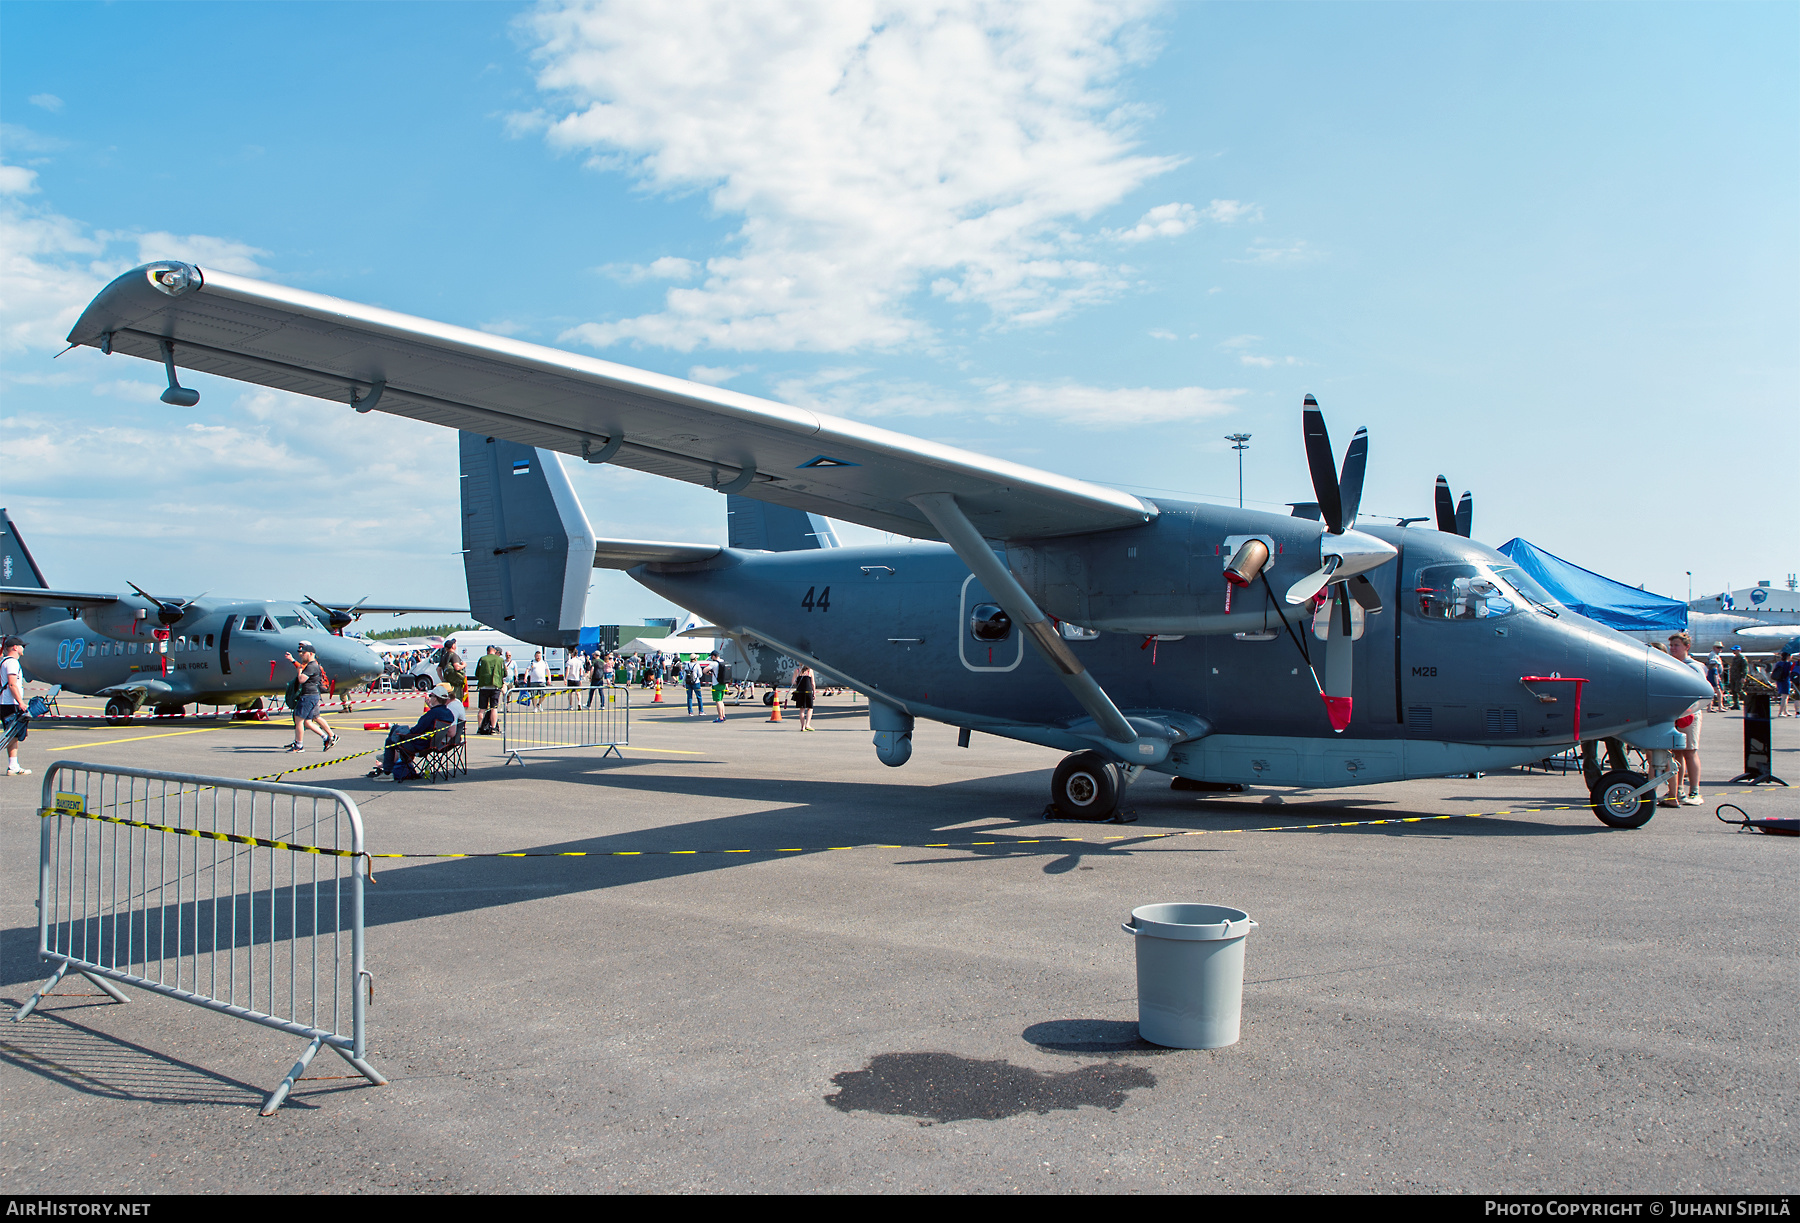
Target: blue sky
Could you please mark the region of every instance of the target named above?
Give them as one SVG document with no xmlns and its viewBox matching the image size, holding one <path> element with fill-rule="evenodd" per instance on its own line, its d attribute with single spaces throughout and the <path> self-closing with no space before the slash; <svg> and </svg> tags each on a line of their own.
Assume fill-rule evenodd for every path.
<svg viewBox="0 0 1800 1223">
<path fill-rule="evenodd" d="M 107 278 L 145 258 L 175 257 L 710 381 L 1134 489 L 1235 499 L 1236 468 L 1223 434 L 1248 430 L 1247 497 L 1264 507 L 1309 497 L 1296 409 L 1316 393 L 1343 444 L 1357 424 L 1372 430 L 1367 513 L 1427 514 L 1437 472 L 1476 492 L 1476 535 L 1495 545 L 1515 535 L 1617 578 L 1677 596 L 1793 573 L 1800 372 L 1800 7 L 1793 5 L 703 4 L 8 4 L 0 48 L 6 295 L 0 310 L 6 503 L 54 583 L 112 590 L 128 579 L 184 590 L 457 600 L 455 440 L 438 429 L 201 378 L 198 410 L 162 406 L 155 369 L 85 350 L 51 362 L 70 317 Z M 633 473 L 581 470 L 574 477 L 601 534 L 711 541 L 724 531 L 718 495 Z M 665 607 L 626 578 L 598 573 L 589 620 L 632 620 Z"/>
</svg>

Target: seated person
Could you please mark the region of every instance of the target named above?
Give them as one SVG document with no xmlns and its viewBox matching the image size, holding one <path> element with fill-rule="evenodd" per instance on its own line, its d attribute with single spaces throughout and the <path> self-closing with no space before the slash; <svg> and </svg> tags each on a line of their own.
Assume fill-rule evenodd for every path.
<svg viewBox="0 0 1800 1223">
<path fill-rule="evenodd" d="M 397 725 L 390 729 L 383 752 L 382 763 L 367 775 L 373 777 L 391 774 L 397 783 L 419 776 L 411 764 L 412 757 L 428 749 L 431 737 L 440 727 L 457 724 L 457 719 L 450 707 L 452 703 L 449 686 L 441 683 L 427 694 L 425 712 L 411 728 L 402 728 Z"/>
</svg>

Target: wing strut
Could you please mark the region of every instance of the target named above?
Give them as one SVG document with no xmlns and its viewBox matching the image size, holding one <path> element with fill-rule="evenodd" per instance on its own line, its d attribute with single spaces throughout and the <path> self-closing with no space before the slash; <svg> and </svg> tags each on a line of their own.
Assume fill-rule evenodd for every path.
<svg viewBox="0 0 1800 1223">
<path fill-rule="evenodd" d="M 909 498 L 1017 624 L 1027 634 L 1108 740 L 1128 745 L 1138 741 L 1139 734 L 1066 645 L 1054 627 L 973 526 L 951 493 L 930 493 Z"/>
</svg>

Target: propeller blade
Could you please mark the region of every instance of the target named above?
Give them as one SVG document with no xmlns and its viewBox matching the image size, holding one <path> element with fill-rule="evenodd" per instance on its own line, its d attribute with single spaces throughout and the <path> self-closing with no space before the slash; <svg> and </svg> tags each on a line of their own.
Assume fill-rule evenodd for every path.
<svg viewBox="0 0 1800 1223">
<path fill-rule="evenodd" d="M 1342 530 L 1350 530 L 1356 522 L 1364 480 L 1368 447 L 1368 434 L 1366 428 L 1358 428 L 1346 453 L 1339 482 L 1339 491 L 1343 521 Z"/>
<path fill-rule="evenodd" d="M 1447 479 L 1442 475 L 1438 475 L 1435 491 L 1436 524 L 1439 531 L 1452 534 L 1457 533 L 1454 503 Z"/>
<path fill-rule="evenodd" d="M 136 584 L 128 581 L 127 584 L 130 588 L 141 596 L 152 601 L 160 605 L 161 601 Z"/>
<path fill-rule="evenodd" d="M 1456 533 L 1466 538 L 1471 536 L 1472 526 L 1472 495 L 1470 491 L 1465 491 L 1456 509 L 1454 517 Z"/>
<path fill-rule="evenodd" d="M 1366 612 L 1373 614 L 1382 611 L 1383 603 L 1374 586 L 1366 576 L 1359 574 L 1350 579 L 1348 585 L 1351 595 Z"/>
<path fill-rule="evenodd" d="M 1341 586 L 1334 591 L 1333 613 L 1330 618 L 1326 653 L 1324 690 L 1322 695 L 1334 733 L 1342 733 L 1349 725 L 1352 711 L 1353 643 L 1349 596 Z"/>
<path fill-rule="evenodd" d="M 1309 502 L 1286 503 L 1290 506 L 1292 517 L 1314 521 L 1319 521 L 1321 517 L 1320 507 L 1317 503 Z"/>
<path fill-rule="evenodd" d="M 1342 558 L 1334 555 L 1326 557 L 1323 566 L 1290 586 L 1285 595 L 1285 601 L 1290 605 L 1298 605 L 1306 602 L 1317 596 L 1330 580 L 1332 575 L 1342 563 Z"/>
<path fill-rule="evenodd" d="M 1332 534 L 1342 534 L 1342 507 L 1331 445 L 1323 415 L 1314 396 L 1307 394 L 1303 404 L 1303 434 L 1310 475 L 1323 519 Z"/>
</svg>

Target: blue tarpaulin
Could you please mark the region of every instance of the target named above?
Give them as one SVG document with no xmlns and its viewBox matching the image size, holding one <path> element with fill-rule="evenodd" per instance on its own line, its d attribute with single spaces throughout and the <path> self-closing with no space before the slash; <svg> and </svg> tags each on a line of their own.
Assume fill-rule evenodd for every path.
<svg viewBox="0 0 1800 1223">
<path fill-rule="evenodd" d="M 1626 585 L 1587 570 L 1544 551 L 1522 539 L 1514 538 L 1497 549 L 1533 578 L 1566 607 L 1601 624 L 1622 631 L 1662 630 L 1671 632 L 1687 628 L 1688 612 L 1687 604 Z"/>
</svg>

